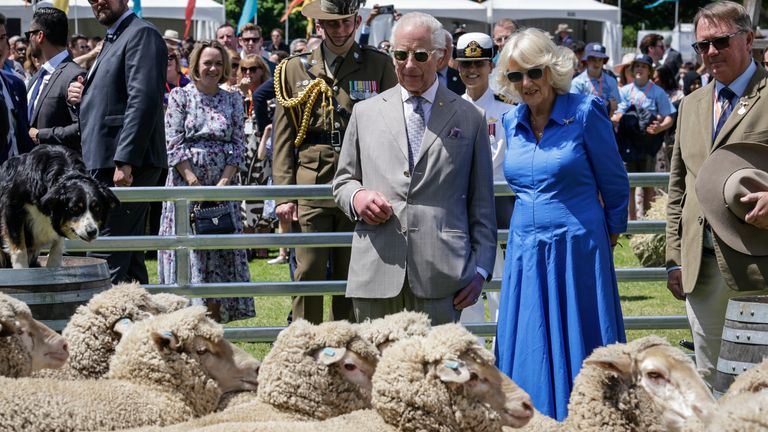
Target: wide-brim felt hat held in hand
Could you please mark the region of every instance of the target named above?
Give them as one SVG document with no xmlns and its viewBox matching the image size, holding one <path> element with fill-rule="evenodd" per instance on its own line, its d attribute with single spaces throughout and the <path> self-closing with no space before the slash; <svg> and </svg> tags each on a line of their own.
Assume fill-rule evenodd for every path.
<svg viewBox="0 0 768 432">
<path fill-rule="evenodd" d="M 724 274 L 727 282 L 734 288 L 743 290 L 768 288 L 765 281 L 768 274 L 768 230 L 759 228 L 745 221 L 745 216 L 754 208 L 754 203 L 742 203 L 741 198 L 750 193 L 768 191 L 768 144 L 753 142 L 734 142 L 722 146 L 709 155 L 699 171 L 695 186 L 695 191 L 703 213 L 719 241 L 719 249 L 731 275 Z"/>
<path fill-rule="evenodd" d="M 310 18 L 324 20 L 337 20 L 347 18 L 356 15 L 361 5 L 365 5 L 365 0 L 315 0 L 302 8 L 302 15 Z"/>
</svg>

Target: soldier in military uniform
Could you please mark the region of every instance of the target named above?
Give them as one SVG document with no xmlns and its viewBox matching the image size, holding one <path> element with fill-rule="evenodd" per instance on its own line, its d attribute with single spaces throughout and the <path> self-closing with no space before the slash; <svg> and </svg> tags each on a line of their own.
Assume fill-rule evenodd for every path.
<svg viewBox="0 0 768 432">
<path fill-rule="evenodd" d="M 275 88 L 278 101 L 275 114 L 273 133 L 273 183 L 277 185 L 299 184 L 306 185 L 331 183 L 335 173 L 345 129 L 354 104 L 393 87 L 397 82 L 391 58 L 372 47 L 362 47 L 354 41 L 355 31 L 362 22 L 357 13 L 361 0 L 316 0 L 303 8 L 302 14 L 311 19 L 316 19 L 325 36 L 323 44 L 313 51 L 288 58 L 275 71 Z M 288 201 L 284 200 L 277 203 L 276 212 L 279 219 L 298 220 L 301 232 L 334 232 L 353 231 L 354 225 L 332 200 L 308 200 Z M 295 281 L 327 280 L 329 261 L 331 280 L 346 280 L 350 256 L 350 248 L 297 248 Z M 323 296 L 294 297 L 293 304 L 293 318 L 303 318 L 315 324 L 323 321 Z M 331 319 L 354 319 L 350 300 L 340 296 L 333 296 Z"/>
</svg>

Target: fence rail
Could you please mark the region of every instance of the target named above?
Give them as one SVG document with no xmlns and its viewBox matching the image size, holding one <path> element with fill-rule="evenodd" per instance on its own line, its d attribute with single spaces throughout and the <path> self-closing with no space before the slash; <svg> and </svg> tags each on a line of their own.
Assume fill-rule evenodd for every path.
<svg viewBox="0 0 768 432">
<path fill-rule="evenodd" d="M 151 292 L 170 292 L 191 297 L 291 296 L 296 295 L 321 295 L 344 294 L 346 281 L 215 283 L 190 283 L 189 250 L 272 248 L 285 247 L 349 247 L 352 241 L 352 233 L 303 233 L 210 235 L 193 235 L 187 218 L 175 218 L 175 236 L 102 237 L 88 243 L 69 239 L 65 243 L 67 250 L 82 251 L 176 250 L 177 284 L 146 285 Z M 310 186 L 239 186 L 225 187 L 174 187 L 118 188 L 112 189 L 120 200 L 126 202 L 149 202 L 172 201 L 177 214 L 187 214 L 190 202 L 197 201 L 288 199 L 327 199 L 332 197 L 329 185 Z M 686 316 L 643 316 L 639 317 L 625 317 L 625 328 L 630 329 L 678 329 L 689 328 Z M 256 328 L 226 328 L 225 333 L 230 340 L 258 342 L 272 342 L 282 327 L 260 327 Z M 662 268 L 618 268 L 617 276 L 618 281 L 655 281 L 666 280 L 666 271 Z M 629 175 L 631 186 L 665 187 L 668 182 L 668 173 L 633 173 Z M 627 233 L 664 233 L 665 221 L 629 221 Z M 495 334 L 496 323 L 468 324 L 469 329 L 478 335 L 489 336 Z M 494 185 L 495 195 L 514 195 L 507 184 L 499 183 Z M 499 291 L 501 284 L 500 279 L 493 279 L 487 286 L 487 291 Z M 498 230 L 499 242 L 506 242 L 508 230 Z"/>
</svg>

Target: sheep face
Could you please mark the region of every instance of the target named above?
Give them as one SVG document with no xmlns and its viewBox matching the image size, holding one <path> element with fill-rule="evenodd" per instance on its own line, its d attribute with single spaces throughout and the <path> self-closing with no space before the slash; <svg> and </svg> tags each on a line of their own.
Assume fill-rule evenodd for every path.
<svg viewBox="0 0 768 432">
<path fill-rule="evenodd" d="M 191 352 L 196 356 L 206 374 L 216 381 L 223 393 L 243 390 L 256 391 L 258 384 L 258 373 L 261 363 L 242 349 L 223 339 L 212 341 L 202 337 L 198 336 L 193 339 Z"/>
<path fill-rule="evenodd" d="M 637 354 L 635 361 L 637 374 L 639 383 L 648 393 L 657 405 L 663 407 L 665 422 L 670 430 L 681 430 L 688 418 L 708 419 L 715 407 L 715 401 L 711 393 L 698 374 L 692 362 L 673 347 L 661 345 L 652 347 Z"/>
<path fill-rule="evenodd" d="M 481 363 L 477 361 L 471 356 L 464 354 L 457 360 L 445 360 L 437 364 L 431 364 L 430 368 L 451 391 L 455 395 L 453 403 L 470 409 L 456 409 L 457 421 L 461 426 L 461 430 L 477 430 L 479 424 L 487 424 L 489 419 L 497 421 L 503 426 L 519 428 L 527 424 L 533 414 L 533 406 L 528 394 L 524 391 L 494 366 Z M 472 418 L 477 415 L 488 418 Z"/>
<path fill-rule="evenodd" d="M 362 357 L 355 352 L 342 347 L 325 347 L 316 351 L 313 356 L 318 363 L 335 368 L 338 372 L 347 382 L 360 388 L 369 401 L 372 388 L 372 377 L 375 370 L 376 364 Z"/>
<path fill-rule="evenodd" d="M 593 366 L 615 374 L 627 387 L 638 386 L 645 392 L 661 414 L 665 430 L 676 431 L 682 429 L 687 421 L 692 418 L 702 420 L 709 418 L 714 410 L 714 399 L 689 358 L 677 349 L 661 338 L 651 336 L 639 339 L 627 345 L 615 345 L 596 349 L 590 357 L 584 361 L 584 367 Z"/>
<path fill-rule="evenodd" d="M 38 370 L 60 368 L 66 361 L 68 357 L 68 348 L 65 339 L 42 323 L 33 318 L 27 305 L 20 301 L 4 294 L 0 294 L 0 345 L 5 357 L 0 368 L 0 375 L 15 377 L 26 376 Z"/>
<path fill-rule="evenodd" d="M 42 323 L 32 318 L 31 315 L 23 314 L 17 315 L 18 333 L 24 344 L 31 351 L 32 368 L 32 372 L 43 369 L 56 369 L 61 367 L 67 360 L 69 355 L 67 342 L 63 337 Z"/>
</svg>

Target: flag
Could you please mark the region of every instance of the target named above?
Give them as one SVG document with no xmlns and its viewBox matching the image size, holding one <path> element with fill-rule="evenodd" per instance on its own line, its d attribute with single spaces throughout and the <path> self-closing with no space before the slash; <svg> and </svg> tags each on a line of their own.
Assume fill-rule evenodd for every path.
<svg viewBox="0 0 768 432">
<path fill-rule="evenodd" d="M 69 4 L 69 0 L 53 0 L 52 5 L 56 8 L 68 14 Z"/>
<path fill-rule="evenodd" d="M 243 7 L 241 16 L 238 23 L 238 33 L 242 27 L 249 22 L 251 22 L 257 14 L 258 5 L 257 4 L 257 0 L 246 0 L 246 1 Z"/>
<path fill-rule="evenodd" d="M 142 18 L 142 13 L 141 0 L 134 0 L 133 12 L 139 17 Z"/>
<path fill-rule="evenodd" d="M 187 39 L 189 37 L 189 33 L 194 12 L 196 4 L 196 0 L 188 0 L 185 12 L 185 29 L 183 39 Z"/>
<path fill-rule="evenodd" d="M 662 3 L 669 2 L 676 3 L 679 1 L 677 0 L 658 0 L 654 3 L 649 5 L 645 5 L 644 8 L 644 9 L 648 9 L 653 8 L 662 4 Z"/>
<path fill-rule="evenodd" d="M 281 23 L 285 22 L 290 14 L 293 10 L 299 3 L 303 3 L 304 0 L 292 0 L 290 4 L 288 6 L 285 13 L 283 15 L 280 20 Z"/>
</svg>

